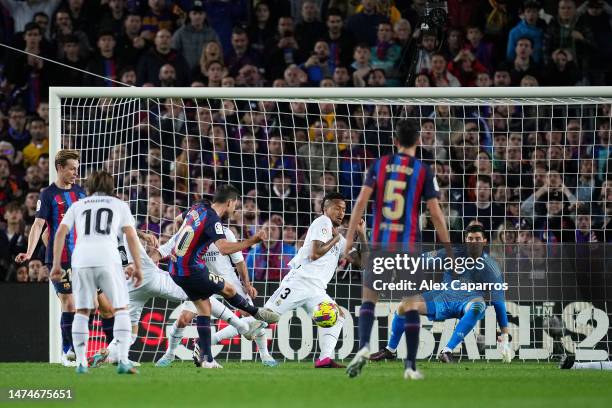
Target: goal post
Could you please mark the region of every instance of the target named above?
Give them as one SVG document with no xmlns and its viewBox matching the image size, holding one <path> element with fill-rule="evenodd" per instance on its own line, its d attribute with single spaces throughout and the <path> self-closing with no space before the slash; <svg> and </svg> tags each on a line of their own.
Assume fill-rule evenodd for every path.
<svg viewBox="0 0 612 408">
<path fill-rule="evenodd" d="M 216 185 L 228 182 L 239 185 L 245 201 L 238 220 L 231 220 L 240 240 L 266 221 L 278 227 L 278 241 L 262 252 L 245 253 L 250 274 L 260 293 L 259 305 L 272 294 L 287 269 L 286 263 L 295 252 L 325 190 L 340 189 L 351 208 L 368 165 L 380 155 L 392 151 L 393 124 L 400 118 L 415 118 L 428 132 L 416 155 L 430 164 L 439 179 L 444 196 L 441 200 L 453 239 L 460 240 L 469 219 L 487 219 L 487 231 L 493 241 L 504 234 L 528 231 L 538 243 L 554 245 L 569 230 L 577 232 L 578 207 L 589 205 L 591 228 L 603 225 L 612 230 L 607 201 L 612 207 L 612 157 L 610 130 L 612 87 L 443 88 L 81 88 L 51 87 L 49 99 L 50 183 L 56 176 L 53 158 L 61 148 L 78 148 L 82 153 L 81 176 L 83 181 L 90 170 L 105 168 L 115 176 L 119 195 L 129 203 L 140 226 L 162 237 L 172 232 L 171 216 L 211 193 Z M 551 299 L 518 297 L 507 304 L 516 356 L 522 359 L 547 360 L 560 350 L 579 353 L 583 359 L 602 360 L 611 352 L 610 316 L 612 312 L 609 290 L 594 303 L 555 294 Z M 301 311 L 284 318 L 268 332 L 273 336 L 271 351 L 279 358 L 305 360 L 316 354 L 316 338 L 308 316 Z M 361 279 L 358 271 L 341 268 L 328 287 L 328 293 L 349 313 L 337 351 L 339 359 L 356 351 L 356 335 Z M 164 352 L 167 320 L 178 317 L 175 305 L 156 299 L 146 306 L 137 342 L 132 349 L 138 359 L 150 361 Z M 499 359 L 495 346 L 495 312 L 490 308 L 473 335 L 466 337 L 464 354 L 468 358 Z M 562 192 L 563 212 L 559 215 L 576 226 L 557 229 L 547 219 L 547 202 L 537 193 L 541 177 L 554 177 L 549 174 L 557 173 L 572 195 Z M 61 361 L 60 304 L 50 285 L 49 315 L 50 363 Z M 419 358 L 432 358 L 456 322 L 430 324 L 424 320 L 426 328 Z M 226 358 L 249 360 L 255 358 L 251 343 L 234 338 L 212 350 Z M 382 347 L 395 303 L 382 303 L 377 306 L 378 323 L 372 337 L 373 348 Z M 481 216 L 477 186 L 482 177 L 488 181 L 488 204 L 503 209 L 503 213 Z M 432 226 L 425 215 L 418 219 L 426 241 L 435 239 Z M 180 346 L 179 357 L 189 358 L 186 347 Z"/>
</svg>

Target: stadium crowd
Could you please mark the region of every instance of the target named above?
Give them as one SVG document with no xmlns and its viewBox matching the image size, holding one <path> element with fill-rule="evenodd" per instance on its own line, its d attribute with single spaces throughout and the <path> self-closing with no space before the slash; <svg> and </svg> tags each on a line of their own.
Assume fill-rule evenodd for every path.
<svg viewBox="0 0 612 408">
<path fill-rule="evenodd" d="M 524 86 L 604 85 L 612 82 L 612 7 L 606 0 L 571 1 L 449 0 L 447 27 L 420 28 L 427 2 L 420 0 L 262 0 L 258 1 L 70 0 L 29 1 L 0 0 L 1 42 L 24 52 L 0 48 L 0 281 L 45 281 L 48 277 L 41 246 L 28 265 L 15 265 L 15 255 L 25 250 L 41 189 L 48 185 L 49 163 L 48 86 L 211 86 L 236 87 Z M 313 214 L 317 213 L 325 191 L 339 190 L 351 201 L 357 197 L 365 169 L 374 158 L 390 152 L 394 121 L 403 116 L 419 119 L 423 133 L 417 155 L 435 168 L 443 204 L 455 240 L 468 222 L 478 218 L 495 242 L 612 242 L 611 109 L 609 104 L 539 108 L 517 105 L 481 106 L 476 107 L 359 105 L 218 101 L 180 101 L 171 99 L 154 103 L 138 116 L 138 126 L 152 139 L 145 145 L 128 140 L 109 148 L 94 149 L 89 138 L 101 128 L 85 128 L 74 120 L 63 123 L 62 146 L 82 150 L 84 169 L 97 163 L 118 176 L 119 194 L 131 202 L 141 228 L 159 235 L 163 243 L 177 228 L 172 219 L 196 199 L 209 197 L 216 183 L 228 181 L 240 187 L 245 197 L 231 224 L 238 237 L 246 237 L 262 224 L 271 226 L 271 239 L 246 253 L 250 273 L 255 280 L 278 279 L 289 271 L 287 264 L 296 251 Z M 424 241 L 434 241 L 433 228 L 425 213 L 421 220 Z M 113 117 L 113 107 L 99 106 L 95 117 Z M 67 119 L 78 119 L 92 112 L 67 109 Z"/>
</svg>

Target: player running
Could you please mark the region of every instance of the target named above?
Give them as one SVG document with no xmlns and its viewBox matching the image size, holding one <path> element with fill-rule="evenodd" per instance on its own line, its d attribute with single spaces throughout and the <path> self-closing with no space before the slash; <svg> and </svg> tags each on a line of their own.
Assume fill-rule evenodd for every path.
<svg viewBox="0 0 612 408">
<path fill-rule="evenodd" d="M 500 351 L 504 362 L 510 362 L 512 357 L 511 346 L 509 342 L 508 321 L 503 290 L 491 291 L 487 293 L 476 290 L 471 292 L 456 289 L 428 291 L 416 296 L 401 304 L 394 316 L 391 327 L 391 334 L 387 346 L 370 357 L 371 361 L 378 361 L 386 359 L 394 359 L 398 356 L 396 350 L 404 330 L 405 320 L 403 316 L 408 310 L 417 310 L 420 315 L 426 315 L 431 321 L 441 321 L 451 318 L 456 318 L 460 319 L 454 330 L 452 335 L 445 347 L 437 357 L 443 363 L 453 363 L 452 352 L 463 340 L 466 335 L 474 328 L 478 321 L 484 318 L 486 307 L 485 300 L 488 294 L 495 311 L 501 334 L 498 339 Z M 460 275 L 454 274 L 453 270 L 446 270 L 442 281 L 450 286 L 453 280 L 457 280 L 463 283 L 503 283 L 503 276 L 498 264 L 491 256 L 483 251 L 487 241 L 482 225 L 475 223 L 468 226 L 464 238 L 466 245 L 453 250 L 455 256 L 476 259 L 482 256 L 484 267 L 480 268 L 475 264 L 468 268 Z M 426 258 L 432 259 L 437 258 L 444 260 L 447 255 L 445 249 L 426 254 Z"/>
<path fill-rule="evenodd" d="M 55 158 L 55 166 L 57 173 L 56 181 L 43 190 L 37 205 L 37 213 L 28 238 L 27 252 L 18 254 L 15 259 L 15 263 L 24 263 L 31 259 L 46 224 L 48 234 L 45 238 L 46 251 L 45 262 L 50 270 L 53 263 L 53 248 L 55 236 L 59 226 L 69 208 L 76 202 L 86 196 L 85 190 L 75 182 L 78 178 L 80 154 L 75 150 L 65 150 L 58 151 Z M 73 229 L 66 235 L 66 241 L 60 256 L 60 263 L 62 274 L 59 280 L 53 283 L 57 295 L 61 303 L 62 313 L 60 323 L 62 338 L 62 354 L 61 361 L 64 366 L 75 366 L 75 356 L 72 341 L 72 326 L 75 313 L 71 277 L 71 257 L 74 250 L 78 233 Z M 98 298 L 103 329 L 109 342 L 112 341 L 113 311 L 108 300 L 104 295 L 100 294 Z"/>
<path fill-rule="evenodd" d="M 210 298 L 212 315 L 228 322 L 228 326 L 213 335 L 211 339 L 211 345 L 217 344 L 224 339 L 232 338 L 240 333 L 248 339 L 256 342 L 262 362 L 265 366 L 276 367 L 278 364 L 269 353 L 265 328 L 267 324 L 250 316 L 239 318 L 214 296 Z M 204 256 L 207 262 L 207 266 L 210 272 L 223 278 L 227 284 L 231 284 L 239 295 L 246 298 L 252 306 L 252 298 L 257 296 L 257 291 L 250 283 L 248 273 L 242 252 L 236 252 L 229 255 L 222 255 L 214 242 L 212 243 Z M 175 351 L 183 337 L 184 330 L 193 320 L 197 314 L 197 310 L 192 302 L 185 302 L 180 317 L 175 321 L 168 334 L 168 349 L 162 357 L 156 363 L 156 367 L 169 367 L 175 358 Z M 175 245 L 178 234 L 175 234 L 169 241 L 158 249 L 160 257 L 164 258 L 170 255 Z M 230 243 L 236 243 L 237 239 L 231 230 L 224 226 L 223 231 L 226 238 Z M 199 365 L 199 348 L 196 342 L 194 350 L 194 362 Z M 240 276 L 241 282 L 236 274 L 236 270 Z M 177 219 L 182 220 L 181 215 Z"/>
<path fill-rule="evenodd" d="M 302 307 L 311 317 L 313 312 L 320 303 L 327 302 L 335 303 L 326 292 L 327 285 L 334 275 L 340 258 L 345 251 L 347 240 L 339 233 L 338 229 L 344 218 L 346 207 L 345 199 L 340 193 L 332 192 L 325 196 L 322 203 L 322 215 L 315 219 L 309 228 L 303 245 L 299 250 L 297 254 L 289 263 L 291 270 L 283 279 L 279 287 L 267 301 L 264 306 L 280 314 Z M 315 363 L 315 368 L 344 368 L 333 360 L 334 350 L 345 319 L 343 312 L 340 308 L 335 325 L 329 328 L 318 327 L 320 350 L 320 354 Z M 365 221 L 358 225 L 357 231 L 361 245 L 366 246 Z M 355 251 L 349 251 L 349 258 L 356 267 L 360 267 L 360 258 Z"/>
<path fill-rule="evenodd" d="M 58 228 L 55 236 L 53 248 L 53 264 L 50 275 L 53 282 L 59 282 L 63 276 L 61 255 L 64 249 L 67 235 L 73 230 L 79 237 L 72 255 L 74 299 L 76 311 L 72 331 L 77 364 L 76 372 L 80 374 L 89 372 L 86 354 L 89 335 L 89 314 L 95 307 L 95 299 L 98 288 L 102 289 L 110 300 L 115 310 L 114 337 L 117 343 L 118 361 L 117 373 L 122 374 L 137 374 L 138 372 L 128 360 L 131 328 L 129 315 L 127 310 L 129 299 L 127 284 L 117 248 L 117 241 L 120 235 L 125 234 L 128 246 L 132 253 L 137 253 L 138 243 L 134 219 L 127 204 L 113 196 L 114 184 L 112 175 L 105 171 L 91 173 L 87 181 L 87 186 L 90 196 L 82 199 L 69 208 Z M 142 280 L 141 263 L 138 257 L 134 260 L 133 277 L 135 286 L 139 286 Z"/>
<path fill-rule="evenodd" d="M 444 216 L 438 201 L 438 186 L 430 167 L 414 157 L 419 136 L 419 128 L 414 120 L 403 119 L 397 122 L 394 143 L 397 149 L 397 153 L 381 157 L 369 169 L 364 184 L 358 197 L 350 219 L 347 235 L 347 248 L 351 247 L 353 238 L 370 198 L 374 193 L 373 211 L 374 219 L 371 239 L 373 244 L 385 245 L 395 243 L 412 244 L 421 240 L 418 222 L 421 201 L 425 201 L 441 243 L 451 244 Z M 374 309 L 379 294 L 364 281 L 363 292 L 363 301 L 359 313 L 359 350 L 346 369 L 350 378 L 358 376 L 369 358 L 369 344 L 372 327 L 375 319 Z M 415 361 L 420 325 L 420 318 L 417 311 L 411 311 L 406 314 L 406 342 L 408 346 L 408 358 L 405 363 L 405 378 L 423 378 L 416 368 Z"/>
<path fill-rule="evenodd" d="M 258 319 L 270 323 L 278 322 L 279 315 L 265 308 L 257 308 L 250 304 L 246 298 L 238 294 L 234 286 L 225 282 L 224 278 L 209 271 L 204 256 L 212 243 L 215 243 L 221 254 L 226 255 L 241 251 L 267 238 L 267 231 L 259 230 L 254 236 L 244 241 L 233 243 L 226 240 L 220 218 L 231 216 L 235 210 L 239 197 L 238 190 L 229 184 L 217 188 L 211 206 L 207 206 L 202 203 L 195 204 L 187 213 L 179 233 L 176 244 L 172 251 L 169 271 L 172 278 L 185 292 L 197 309 L 197 326 L 200 350 L 200 368 L 221 368 L 213 359 L 211 351 L 211 333 L 210 322 L 211 306 L 209 298 L 214 294 L 221 294 L 230 305 L 246 312 Z"/>
</svg>

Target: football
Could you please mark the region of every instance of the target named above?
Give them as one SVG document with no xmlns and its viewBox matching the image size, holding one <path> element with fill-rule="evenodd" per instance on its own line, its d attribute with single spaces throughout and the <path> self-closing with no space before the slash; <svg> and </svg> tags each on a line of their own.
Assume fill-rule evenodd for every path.
<svg viewBox="0 0 612 408">
<path fill-rule="evenodd" d="M 331 302 L 321 302 L 317 307 L 313 313 L 312 317 L 316 325 L 320 327 L 326 328 L 331 327 L 336 323 L 338 310 L 337 305 Z"/>
</svg>

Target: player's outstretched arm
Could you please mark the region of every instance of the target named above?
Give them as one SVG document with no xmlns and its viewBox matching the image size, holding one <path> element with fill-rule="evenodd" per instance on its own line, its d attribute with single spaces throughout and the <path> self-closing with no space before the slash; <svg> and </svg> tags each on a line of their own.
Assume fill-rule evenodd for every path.
<svg viewBox="0 0 612 408">
<path fill-rule="evenodd" d="M 354 207 L 352 211 L 346 236 L 346 244 L 344 257 L 348 259 L 348 255 L 352 248 L 354 241 L 354 237 L 357 230 L 358 226 L 361 221 L 369 200 L 373 191 L 371 187 L 367 186 L 363 186 L 358 197 Z"/>
<path fill-rule="evenodd" d="M 64 248 L 65 242 L 66 237 L 69 232 L 69 228 L 65 223 L 61 223 L 58 228 L 54 239 L 53 252 L 53 264 L 52 268 L 50 272 L 50 279 L 55 282 L 59 281 L 62 277 L 61 262 L 61 258 L 62 252 Z"/>
<path fill-rule="evenodd" d="M 231 242 L 226 239 L 220 239 L 214 242 L 222 255 L 229 255 L 233 253 L 241 251 L 254 245 L 268 238 L 268 233 L 266 229 L 260 229 L 256 234 L 249 238 L 245 240 L 237 242 Z"/>
<path fill-rule="evenodd" d="M 254 286 L 251 284 L 245 260 L 241 262 L 237 263 L 236 262 L 235 266 L 241 281 L 244 289 L 247 294 L 253 299 L 257 297 L 258 293 Z"/>
<path fill-rule="evenodd" d="M 133 256 L 133 267 L 132 278 L 134 281 L 134 287 L 139 287 L 142 282 L 143 277 L 142 274 L 142 269 L 141 259 L 139 255 L 139 243 L 137 234 L 135 228 L 132 226 L 124 226 L 122 229 L 126 237 L 127 244 L 129 250 L 132 255 L 136 254 L 136 256 Z"/>
<path fill-rule="evenodd" d="M 17 263 L 22 263 L 28 261 L 32 256 L 35 250 L 42 233 L 43 228 L 45 224 L 45 220 L 41 218 L 36 218 L 31 228 L 30 233 L 28 237 L 28 245 L 26 253 L 20 253 L 16 256 L 15 261 Z"/>
<path fill-rule="evenodd" d="M 359 242 L 359 249 L 354 248 L 350 251 L 348 255 L 348 259 L 354 268 L 361 269 L 363 266 L 362 261 L 363 257 L 362 254 L 367 252 L 368 248 L 366 231 L 366 227 L 365 220 L 361 219 L 358 225 L 357 230 L 357 234 Z"/>
</svg>

